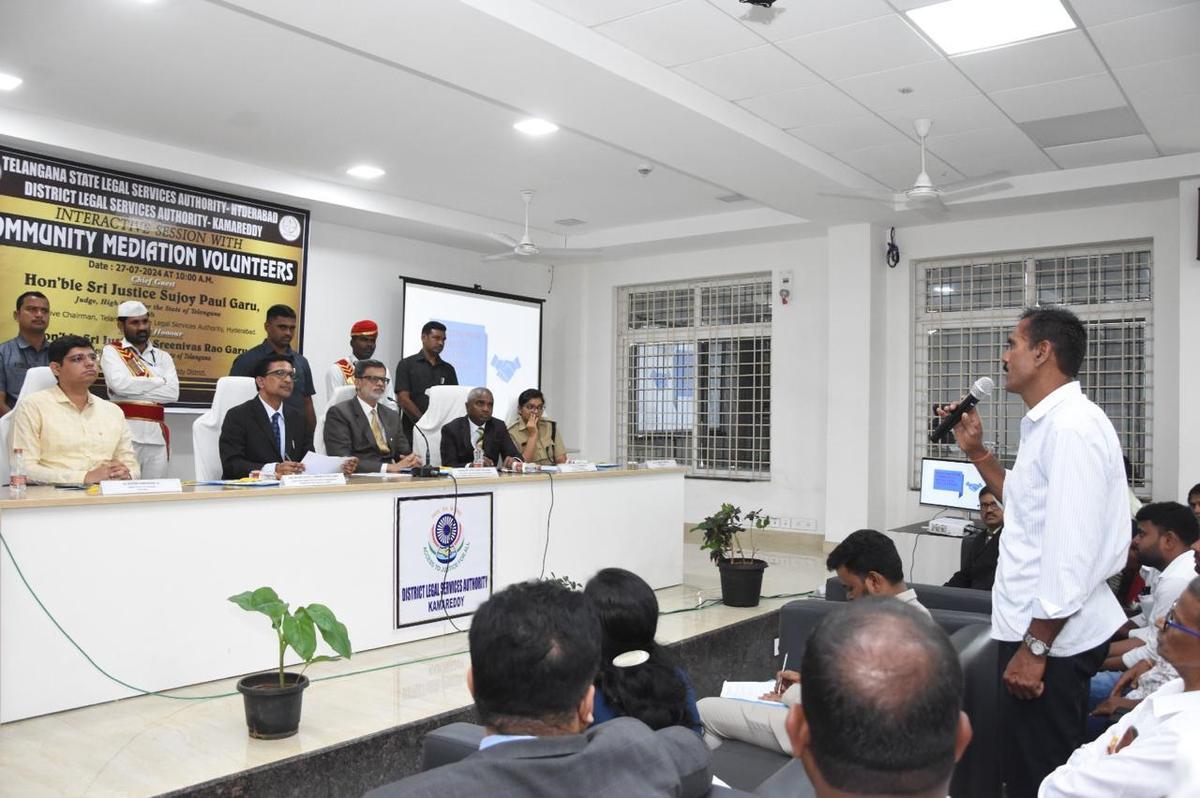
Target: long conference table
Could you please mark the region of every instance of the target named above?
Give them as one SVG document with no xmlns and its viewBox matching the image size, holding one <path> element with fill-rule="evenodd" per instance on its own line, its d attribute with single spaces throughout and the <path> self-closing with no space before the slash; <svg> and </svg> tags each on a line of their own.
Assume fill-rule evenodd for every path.
<svg viewBox="0 0 1200 798">
<path fill-rule="evenodd" d="M 347 486 L 238 489 L 196 486 L 175 494 L 99 496 L 31 486 L 25 499 L 0 499 L 0 530 L 12 554 L 0 548 L 0 723 L 137 695 L 99 674 L 50 621 L 16 573 L 14 559 L 37 596 L 79 646 L 110 674 L 142 690 L 161 691 L 271 668 L 279 663 L 275 637 L 267 617 L 246 612 L 225 599 L 267 584 L 294 607 L 316 602 L 329 606 L 346 625 L 356 652 L 454 632 L 451 621 L 437 620 L 405 626 L 398 625 L 398 524 L 404 499 L 453 495 L 451 480 L 353 478 Z M 490 583 L 493 590 L 543 574 L 567 576 L 580 583 L 601 567 L 618 566 L 638 573 L 656 589 L 682 583 L 683 469 L 662 469 L 563 474 L 508 475 L 458 481 L 461 494 L 490 494 L 492 520 Z M 553 496 L 548 549 L 546 523 Z M 462 630 L 470 621 L 463 617 L 453 623 Z"/>
</svg>

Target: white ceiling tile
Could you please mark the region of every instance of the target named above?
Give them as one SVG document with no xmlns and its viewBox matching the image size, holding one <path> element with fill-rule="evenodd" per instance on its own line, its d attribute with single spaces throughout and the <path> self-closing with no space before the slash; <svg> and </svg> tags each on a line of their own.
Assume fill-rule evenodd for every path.
<svg viewBox="0 0 1200 798">
<path fill-rule="evenodd" d="M 771 44 L 677 67 L 675 72 L 727 99 L 735 100 L 788 91 L 823 81 L 809 70 Z"/>
<path fill-rule="evenodd" d="M 933 132 L 938 135 L 952 135 L 979 129 L 1010 126 L 1011 122 L 991 101 L 981 94 L 950 100 L 934 101 L 922 100 L 916 94 L 901 98 L 901 103 L 889 108 L 875 109 L 878 114 L 906 132 L 912 129 L 913 121 L 919 118 L 933 119 Z"/>
<path fill-rule="evenodd" d="M 865 74 L 883 71 L 920 62 L 937 60 L 940 56 L 898 15 L 890 15 L 814 34 L 780 41 L 779 45 L 823 77 L 834 81 Z"/>
<path fill-rule="evenodd" d="M 943 0 L 891 0 L 891 5 L 898 11 L 903 12 L 945 1 Z"/>
<path fill-rule="evenodd" d="M 1089 112 L 1126 105 L 1125 99 L 1116 83 L 1106 71 L 1095 75 L 995 92 L 989 96 L 1015 121 L 1021 122 Z"/>
<path fill-rule="evenodd" d="M 558 12 L 585 25 L 590 26 L 614 20 L 673 3 L 678 0 L 605 0 L 601 3 L 594 0 L 535 0 L 540 4 Z"/>
<path fill-rule="evenodd" d="M 1092 27 L 1089 31 L 1098 48 L 1113 70 L 1145 63 L 1200 53 L 1200 3 L 1192 3 L 1168 10 Z"/>
<path fill-rule="evenodd" d="M 970 175 L 979 175 L 997 171 L 1004 171 L 1014 175 L 1034 173 L 1055 169 L 1055 164 L 1019 129 L 1013 125 L 1000 128 L 992 128 L 939 137 L 935 129 L 928 142 L 929 150 L 960 171 Z"/>
<path fill-rule="evenodd" d="M 924 102 L 930 102 L 979 95 L 978 90 L 948 60 L 940 59 L 906 66 L 886 71 L 859 76 L 838 81 L 837 85 L 871 109 L 895 106 L 912 99 Z M 900 88 L 912 89 L 911 93 L 901 94 Z"/>
<path fill-rule="evenodd" d="M 821 83 L 794 91 L 749 99 L 738 103 L 748 110 L 777 126 L 783 128 L 801 127 L 849 119 L 868 115 L 869 111 L 839 90 L 827 84 Z"/>
<path fill-rule="evenodd" d="M 1158 61 L 1114 71 L 1118 82 L 1126 92 L 1136 108 L 1140 109 L 1139 101 L 1148 101 L 1155 98 L 1173 98 L 1177 95 L 1194 92 L 1200 82 L 1200 54 L 1180 58 Z"/>
<path fill-rule="evenodd" d="M 884 0 L 806 0 L 802 3 L 790 3 L 786 0 L 769 9 L 724 0 L 717 6 L 722 10 L 765 38 L 775 41 L 819 32 L 890 14 L 892 10 Z"/>
<path fill-rule="evenodd" d="M 789 133 L 826 152 L 835 153 L 888 144 L 904 143 L 909 140 L 893 126 L 875 116 L 867 116 L 843 121 L 787 130 Z"/>
<path fill-rule="evenodd" d="M 1198 0 L 1070 0 L 1070 4 L 1087 27 L 1096 26 L 1115 21 L 1159 11 L 1195 2 Z"/>
<path fill-rule="evenodd" d="M 1157 153 L 1153 143 L 1148 136 L 1142 134 L 1133 136 L 1045 148 L 1045 152 L 1062 168 L 1073 168 L 1139 160 L 1156 157 Z"/>
<path fill-rule="evenodd" d="M 1200 152 L 1200 93 L 1176 97 L 1174 102 L 1157 106 L 1152 110 L 1141 115 L 1146 128 L 1163 153 L 1169 155 L 1196 152 Z"/>
<path fill-rule="evenodd" d="M 760 38 L 703 0 L 682 0 L 676 3 L 598 26 L 594 29 L 617 42 L 663 66 L 675 66 L 753 47 L 762 43 Z"/>
<path fill-rule="evenodd" d="M 1014 45 L 953 57 L 954 63 L 985 92 L 992 92 L 1095 74 L 1105 71 L 1105 65 L 1082 31 L 1071 31 Z"/>
<path fill-rule="evenodd" d="M 839 153 L 839 159 L 897 191 L 905 190 L 912 185 L 920 170 L 920 152 L 917 144 L 911 142 L 903 144 L 892 144 Z M 934 155 L 927 158 L 927 172 L 936 184 L 951 183 L 963 179 L 963 175 L 953 169 Z"/>
</svg>

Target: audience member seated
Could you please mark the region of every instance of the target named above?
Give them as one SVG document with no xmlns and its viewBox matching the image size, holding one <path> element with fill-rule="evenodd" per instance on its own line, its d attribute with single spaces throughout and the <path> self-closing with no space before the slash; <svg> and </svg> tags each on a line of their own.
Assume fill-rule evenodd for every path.
<svg viewBox="0 0 1200 798">
<path fill-rule="evenodd" d="M 964 541 L 961 568 L 943 586 L 988 590 L 993 586 L 999 554 L 999 541 L 1004 521 L 1003 508 L 992 491 L 985 487 L 978 494 L 982 521 L 985 527 L 984 531 Z"/>
<path fill-rule="evenodd" d="M 632 717 L 617 718 L 589 729 L 593 716 L 594 681 L 600 661 L 601 637 L 599 623 L 583 595 L 546 580 L 515 584 L 495 594 L 476 611 L 469 632 L 470 666 L 466 681 L 486 733 L 479 751 L 456 763 L 439 767 L 372 791 L 371 798 L 465 795 L 518 796 L 557 798 L 565 795 L 628 796 L 702 796 L 710 791 L 709 752 L 699 738 L 685 727 L 673 726 L 655 731 Z"/>
<path fill-rule="evenodd" d="M 1136 540 L 1139 530 L 1136 520 L 1131 520 L 1131 529 L 1132 539 L 1127 555 L 1126 565 L 1122 570 L 1109 578 L 1107 582 L 1127 616 L 1132 617 L 1140 611 L 1140 597 L 1146 583 L 1141 573 L 1141 565 L 1138 557 Z"/>
<path fill-rule="evenodd" d="M 58 380 L 57 386 L 23 396 L 15 408 L 12 431 L 12 448 L 22 450 L 27 477 L 30 481 L 47 484 L 95 483 L 100 481 L 137 479 L 140 475 L 139 465 L 133 450 L 131 434 L 123 412 L 117 405 L 94 395 L 89 390 L 99 376 L 98 357 L 90 340 L 78 335 L 64 335 L 48 345 L 49 368 Z"/>
<path fill-rule="evenodd" d="M 1200 519 L 1200 482 L 1192 487 L 1189 491 L 1187 499 L 1189 505 L 1195 515 Z"/>
<path fill-rule="evenodd" d="M 412 452 L 411 444 L 403 434 L 400 413 L 382 402 L 387 393 L 388 380 L 386 368 L 381 361 L 370 359 L 359 359 L 353 367 L 356 396 L 344 402 L 331 406 L 326 412 L 323 436 L 327 454 L 331 456 L 352 457 L 357 459 L 356 471 L 366 473 L 394 473 L 420 464 L 420 458 Z"/>
<path fill-rule="evenodd" d="M 525 462 L 537 463 L 543 465 L 564 463 L 567 459 L 565 443 L 560 435 L 557 422 L 544 419 L 545 399 L 541 391 L 531 388 L 524 391 L 518 396 L 518 409 L 519 419 L 508 426 L 508 432 Z"/>
<path fill-rule="evenodd" d="M 442 465 L 456 467 L 467 466 L 473 464 L 475 448 L 482 448 L 484 466 L 492 466 L 500 464 L 508 468 L 515 459 L 520 459 L 520 453 L 502 422 L 492 417 L 494 400 L 490 389 L 478 387 L 471 390 L 465 403 L 466 415 L 450 421 L 442 427 L 440 448 Z"/>
<path fill-rule="evenodd" d="M 721 697 L 704 697 L 697 704 L 707 743 L 714 748 L 724 739 L 734 739 L 786 754 L 792 754 L 791 743 L 785 725 L 788 707 L 800 703 L 800 674 L 794 670 L 782 670 L 775 675 L 782 691 L 763 694 L 762 701 L 779 702 L 777 706 Z M 876 530 L 864 529 L 850 534 L 827 556 L 827 569 L 835 571 L 845 588 L 848 602 L 868 596 L 893 597 L 929 616 L 928 610 L 919 603 L 915 592 L 905 584 L 901 558 L 892 540 Z"/>
<path fill-rule="evenodd" d="M 247 477 L 251 472 L 258 471 L 264 476 L 281 476 L 303 473 L 304 465 L 301 460 L 312 447 L 312 433 L 301 410 L 285 403 L 292 392 L 296 373 L 290 355 L 271 355 L 254 362 L 254 379 L 259 392 L 255 397 L 230 409 L 223 420 L 219 443 L 223 479 L 238 479 Z"/>
<path fill-rule="evenodd" d="M 972 738 L 971 724 L 963 710 L 964 677 L 956 654 L 946 634 L 918 609 L 887 598 L 871 598 L 827 615 L 817 626 L 807 644 L 800 668 L 807 698 L 788 712 L 787 733 L 796 757 L 800 759 L 818 798 L 848 796 L 911 796 L 915 798 L 945 798 L 954 768 Z"/>
<path fill-rule="evenodd" d="M 1108 733 L 1076 750 L 1069 760 L 1049 775 L 1040 786 L 1039 798 L 1093 798 L 1097 796 L 1142 796 L 1156 798 L 1172 792 L 1179 774 L 1174 765 L 1182 758 L 1197 758 L 1195 749 L 1185 750 L 1182 745 L 1184 733 L 1200 727 L 1200 578 L 1193 578 L 1175 603 L 1165 614 L 1158 646 L 1160 654 L 1181 676 L 1162 686 L 1116 723 Z"/>
<path fill-rule="evenodd" d="M 595 725 L 623 716 L 636 718 L 654 730 L 683 725 L 700 733 L 699 715 L 691 682 L 669 651 L 655 641 L 659 609 L 654 591 L 642 578 L 624 569 L 606 567 L 588 581 L 583 593 L 600 621 L 601 639 L 601 663 L 597 678 L 593 713 Z"/>
<path fill-rule="evenodd" d="M 1162 502 L 1144 505 L 1137 513 L 1138 535 L 1134 540 L 1141 564 L 1162 572 L 1153 589 L 1149 612 L 1129 620 L 1115 635 L 1119 639 L 1110 644 L 1108 658 L 1104 664 L 1105 668 L 1091 679 L 1089 707 L 1094 718 L 1110 717 L 1114 710 L 1131 708 L 1136 701 L 1114 694 L 1122 673 L 1144 662 L 1149 664 L 1139 667 L 1137 673 L 1150 670 L 1158 658 L 1157 641 L 1159 623 L 1192 579 L 1195 559 L 1192 548 L 1200 537 L 1200 524 L 1190 509 L 1176 502 Z M 1089 720 L 1089 727 L 1093 736 L 1103 729 L 1104 721 Z"/>
</svg>

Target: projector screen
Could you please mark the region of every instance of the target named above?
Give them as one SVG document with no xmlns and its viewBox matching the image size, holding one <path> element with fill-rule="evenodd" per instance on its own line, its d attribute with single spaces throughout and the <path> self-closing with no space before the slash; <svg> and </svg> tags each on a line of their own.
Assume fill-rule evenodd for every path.
<svg viewBox="0 0 1200 798">
<path fill-rule="evenodd" d="M 929 458 L 923 458 L 919 504 L 924 505 L 975 511 L 979 510 L 979 492 L 984 486 L 984 481 L 975 466 L 967 462 Z"/>
<path fill-rule="evenodd" d="M 461 386 L 488 386 L 495 398 L 494 415 L 507 423 L 515 413 L 517 396 L 525 389 L 540 387 L 541 331 L 542 300 L 533 299 L 416 280 L 404 279 L 402 356 L 408 357 L 421 349 L 421 327 L 430 320 L 440 321 L 447 326 L 447 341 L 441 357 L 455 368 Z"/>
</svg>

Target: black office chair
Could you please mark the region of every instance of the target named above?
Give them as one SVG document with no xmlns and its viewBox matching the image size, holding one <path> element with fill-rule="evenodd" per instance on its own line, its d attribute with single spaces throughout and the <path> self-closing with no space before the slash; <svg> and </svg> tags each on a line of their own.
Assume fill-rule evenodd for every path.
<svg viewBox="0 0 1200 798">
<path fill-rule="evenodd" d="M 917 583 L 909 583 L 909 587 L 915 590 L 919 601 L 928 609 L 933 610 L 937 609 L 954 610 L 990 615 L 991 611 L 991 595 L 990 591 L 932 585 Z M 826 580 L 825 597 L 827 601 L 846 601 L 846 591 L 839 579 L 833 577 Z"/>
<path fill-rule="evenodd" d="M 1001 794 L 1001 749 L 1003 742 L 999 727 L 1000 701 L 1000 686 L 997 642 L 990 637 L 990 622 L 964 626 L 951 634 L 951 641 L 957 652 L 965 679 L 964 709 L 971 721 L 973 732 L 972 740 L 955 770 L 950 789 L 951 798 L 998 798 Z"/>
</svg>

